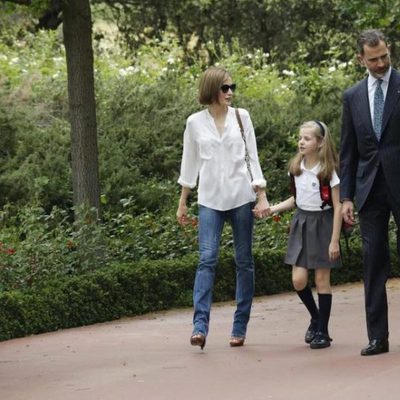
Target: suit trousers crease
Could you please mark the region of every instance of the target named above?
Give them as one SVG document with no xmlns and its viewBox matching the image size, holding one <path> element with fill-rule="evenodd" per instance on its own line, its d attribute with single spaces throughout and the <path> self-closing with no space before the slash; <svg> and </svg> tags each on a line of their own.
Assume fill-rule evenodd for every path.
<svg viewBox="0 0 400 400">
<path fill-rule="evenodd" d="M 397 250 L 400 256 L 399 236 L 398 232 L 400 225 L 400 206 L 395 201 L 391 193 L 381 169 L 379 167 L 373 186 L 363 207 L 359 212 L 360 226 L 363 248 L 364 283 L 365 295 L 365 304 L 367 328 L 369 340 L 378 339 L 385 339 L 389 337 L 388 320 L 388 309 L 386 289 L 386 283 L 390 273 L 390 261 L 389 238 L 388 232 L 390 215 L 392 214 L 395 220 L 397 227 Z"/>
</svg>

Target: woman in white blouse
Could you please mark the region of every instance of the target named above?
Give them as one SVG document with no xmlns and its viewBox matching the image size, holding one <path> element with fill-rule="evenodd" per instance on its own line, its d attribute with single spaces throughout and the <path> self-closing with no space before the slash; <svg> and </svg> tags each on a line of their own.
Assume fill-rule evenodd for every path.
<svg viewBox="0 0 400 400">
<path fill-rule="evenodd" d="M 191 344 L 204 348 L 208 332 L 213 286 L 222 229 L 226 220 L 231 223 L 233 232 L 237 278 L 236 283 L 236 308 L 230 340 L 230 346 L 242 346 L 245 340 L 254 291 L 254 265 L 252 253 L 252 244 L 254 216 L 260 218 L 267 216 L 269 207 L 265 191 L 266 183 L 259 163 L 254 130 L 249 114 L 245 109 L 238 109 L 243 127 L 244 139 L 240 130 L 239 122 L 231 105 L 232 96 L 236 86 L 227 70 L 217 67 L 211 67 L 202 74 L 199 87 L 199 102 L 206 108 L 188 117 L 184 136 L 184 142 L 180 176 L 178 182 L 182 187 L 177 214 L 178 222 L 182 225 L 188 224 L 187 211 L 187 199 L 191 189 L 195 188 L 198 178 L 199 230 L 199 245 L 200 257 L 195 279 L 193 293 L 194 311 L 192 335 L 190 339 Z M 246 147 L 249 161 L 245 162 Z"/>
</svg>

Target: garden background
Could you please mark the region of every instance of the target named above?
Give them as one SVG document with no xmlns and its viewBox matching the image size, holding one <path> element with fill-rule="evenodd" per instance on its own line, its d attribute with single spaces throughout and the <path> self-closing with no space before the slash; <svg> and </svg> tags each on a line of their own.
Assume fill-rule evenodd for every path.
<svg viewBox="0 0 400 400">
<path fill-rule="evenodd" d="M 183 229 L 176 224 L 175 215 L 180 189 L 177 183 L 186 117 L 200 108 L 197 99 L 197 78 L 207 66 L 214 64 L 227 67 L 238 85 L 233 104 L 249 110 L 255 127 L 261 165 L 268 181 L 267 194 L 272 203 L 288 197 L 287 162 L 296 150 L 298 127 L 305 120 L 320 119 L 330 127 L 335 141 L 339 142 L 342 92 L 366 74 L 355 60 L 355 44 L 358 31 L 371 27 L 381 28 L 390 37 L 394 67 L 398 62 L 400 1 L 388 0 L 374 4 L 351 0 L 278 0 L 91 1 L 101 211 L 98 221 L 76 219 L 71 176 L 71 140 L 65 54 L 62 29 L 56 24 L 50 29 L 38 29 L 45 10 L 61 1 L 21 1 L 29 6 L 19 6 L 8 0 L 0 3 L 0 340 L 36 333 L 103 321 L 165 308 L 191 305 L 191 291 L 197 260 L 196 217 L 196 193 L 191 196 L 190 207 L 193 223 Z M 291 289 L 290 270 L 282 264 L 291 213 L 257 221 L 254 247 L 256 267 L 256 295 L 270 294 Z M 230 228 L 225 227 L 215 287 L 215 301 L 235 298 L 235 276 Z M 344 267 L 333 275 L 334 283 L 362 279 L 359 231 L 357 227 L 348 241 L 342 240 Z M 391 273 L 398 277 L 400 268 L 396 262 Z M 395 241 L 395 232 L 392 228 L 390 240 Z"/>
</svg>

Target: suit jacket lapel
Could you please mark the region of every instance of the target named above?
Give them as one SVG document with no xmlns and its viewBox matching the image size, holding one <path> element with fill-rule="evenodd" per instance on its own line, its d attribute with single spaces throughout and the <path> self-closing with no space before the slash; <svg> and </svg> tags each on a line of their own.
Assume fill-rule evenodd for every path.
<svg viewBox="0 0 400 400">
<path fill-rule="evenodd" d="M 383 114 L 382 125 L 382 134 L 384 134 L 384 131 L 394 107 L 397 103 L 400 98 L 400 77 L 396 70 L 392 70 L 390 78 L 387 92 L 385 102 Z"/>
<path fill-rule="evenodd" d="M 366 77 L 361 83 L 358 91 L 357 98 L 357 102 L 359 109 L 359 114 L 364 120 L 365 125 L 373 136 L 376 137 L 373 127 L 372 122 L 371 112 L 368 94 L 368 80 Z"/>
</svg>

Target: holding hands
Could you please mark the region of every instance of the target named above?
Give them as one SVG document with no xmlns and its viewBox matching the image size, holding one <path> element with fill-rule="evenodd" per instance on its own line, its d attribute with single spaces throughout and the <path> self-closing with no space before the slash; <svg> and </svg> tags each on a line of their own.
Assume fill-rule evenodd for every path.
<svg viewBox="0 0 400 400">
<path fill-rule="evenodd" d="M 266 194 L 264 190 L 259 189 L 258 192 L 258 197 L 257 202 L 253 210 L 252 210 L 255 217 L 258 218 L 263 218 L 268 216 L 271 215 L 269 202 L 268 202 Z"/>
</svg>

